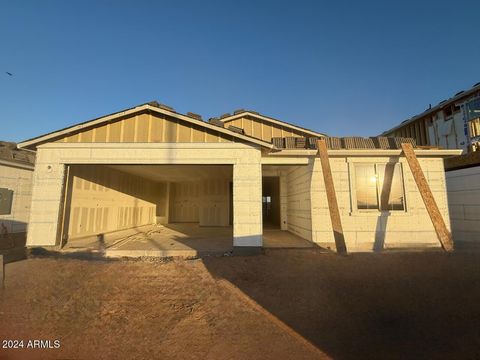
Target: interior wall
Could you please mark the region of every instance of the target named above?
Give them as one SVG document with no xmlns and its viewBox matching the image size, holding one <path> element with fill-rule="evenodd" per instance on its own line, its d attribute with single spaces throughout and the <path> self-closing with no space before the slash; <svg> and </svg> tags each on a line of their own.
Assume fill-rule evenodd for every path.
<svg viewBox="0 0 480 360">
<path fill-rule="evenodd" d="M 70 205 L 68 209 L 68 237 L 73 238 L 93 235 L 155 223 L 158 207 L 160 214 L 165 207 L 162 203 L 166 197 L 164 184 L 159 184 L 141 177 L 125 173 L 105 166 L 83 165 L 75 165 L 70 167 L 69 179 L 70 183 Z"/>
<path fill-rule="evenodd" d="M 199 201 L 200 182 L 186 181 L 188 182 L 175 182 L 171 184 L 170 203 L 170 215 L 169 222 L 175 223 L 178 222 L 199 222 L 199 213 L 200 199 Z"/>
<path fill-rule="evenodd" d="M 230 210 L 230 179 L 208 179 L 210 180 L 179 182 L 171 183 L 170 206 L 170 222 L 198 222 L 200 226 L 229 226 Z"/>
</svg>

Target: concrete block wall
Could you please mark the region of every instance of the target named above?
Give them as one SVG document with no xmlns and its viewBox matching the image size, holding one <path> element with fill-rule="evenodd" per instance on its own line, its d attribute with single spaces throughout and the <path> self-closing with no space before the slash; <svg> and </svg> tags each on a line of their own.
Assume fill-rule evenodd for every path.
<svg viewBox="0 0 480 360">
<path fill-rule="evenodd" d="M 104 166 L 86 165 L 72 165 L 70 169 L 71 183 L 71 200 L 69 205 L 68 228 L 68 238 L 72 239 L 91 235 L 95 235 L 155 223 L 157 205 L 163 209 L 165 204 L 159 204 L 162 200 L 161 187 L 152 181 Z"/>
<path fill-rule="evenodd" d="M 287 230 L 305 239 L 312 241 L 312 199 L 313 193 L 311 193 L 312 187 L 312 164 L 305 166 L 300 166 L 292 167 L 287 173 L 286 179 L 287 191 Z"/>
<path fill-rule="evenodd" d="M 453 238 L 456 245 L 480 245 L 480 166 L 446 172 L 446 181 Z"/>
<path fill-rule="evenodd" d="M 6 188 L 13 191 L 13 195 L 11 213 L 6 215 L 0 215 L 0 233 L 5 230 L 9 233 L 21 233 L 27 231 L 27 225 L 29 221 L 33 178 L 33 169 L 27 169 L 19 167 L 0 164 L 0 188 Z"/>
<path fill-rule="evenodd" d="M 403 157 L 330 157 L 333 177 L 348 251 L 367 251 L 384 248 L 389 248 L 423 246 L 440 246 L 434 229 L 408 165 Z M 385 163 L 390 161 L 401 162 L 403 170 L 406 207 L 406 211 L 390 212 L 368 211 L 359 211 L 354 208 L 352 193 L 351 167 L 355 162 L 368 163 Z M 312 233 L 313 241 L 318 243 L 322 246 L 334 248 L 334 241 L 320 160 L 315 158 L 312 176 Z M 418 158 L 438 206 L 448 227 L 450 226 L 446 194 L 445 176 L 443 168 L 443 162 L 441 158 Z"/>
<path fill-rule="evenodd" d="M 33 186 L 29 227 L 27 234 L 27 246 L 41 246 L 45 245 L 54 246 L 59 244 L 59 229 L 61 228 L 60 219 L 61 206 L 63 198 L 65 171 L 65 164 L 59 162 L 54 151 L 37 151 L 36 162 L 33 179 Z"/>
<path fill-rule="evenodd" d="M 242 158 L 233 166 L 233 192 L 234 214 L 233 218 L 234 226 L 234 246 L 262 246 L 263 242 L 262 213 L 262 204 L 261 200 L 262 194 L 262 176 L 261 155 L 260 151 L 249 151 L 248 155 Z"/>
</svg>

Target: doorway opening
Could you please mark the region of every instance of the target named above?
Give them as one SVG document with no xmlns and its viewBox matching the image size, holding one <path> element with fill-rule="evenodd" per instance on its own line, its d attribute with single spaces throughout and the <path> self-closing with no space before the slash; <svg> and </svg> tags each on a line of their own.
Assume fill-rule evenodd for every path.
<svg viewBox="0 0 480 360">
<path fill-rule="evenodd" d="M 278 176 L 271 176 L 267 177 L 262 177 L 262 214 L 263 224 L 264 228 L 273 228 L 277 229 L 280 228 L 280 182 Z"/>
</svg>

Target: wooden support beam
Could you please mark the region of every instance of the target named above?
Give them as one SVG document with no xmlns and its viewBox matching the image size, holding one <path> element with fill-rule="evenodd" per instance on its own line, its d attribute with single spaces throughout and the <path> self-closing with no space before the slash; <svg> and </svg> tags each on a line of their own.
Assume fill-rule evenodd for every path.
<svg viewBox="0 0 480 360">
<path fill-rule="evenodd" d="M 432 222 L 440 242 L 445 251 L 452 251 L 454 247 L 452 237 L 446 226 L 445 222 L 439 210 L 435 200 L 414 151 L 412 144 L 406 143 L 402 143 L 401 145 L 407 161 L 424 203 Z"/>
<path fill-rule="evenodd" d="M 322 138 L 317 140 L 318 155 L 320 159 L 322 168 L 329 209 L 337 252 L 343 254 L 347 253 L 343 230 L 334 185 L 333 178 L 329 161 L 327 147 L 325 139 Z"/>
</svg>

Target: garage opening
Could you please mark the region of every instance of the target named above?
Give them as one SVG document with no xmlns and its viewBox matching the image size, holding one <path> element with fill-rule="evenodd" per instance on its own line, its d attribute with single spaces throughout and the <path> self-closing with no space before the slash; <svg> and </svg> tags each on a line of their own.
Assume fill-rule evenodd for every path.
<svg viewBox="0 0 480 360">
<path fill-rule="evenodd" d="M 63 220 L 62 239 L 66 249 L 83 248 L 103 250 L 120 253 L 167 256 L 172 253 L 187 255 L 190 250 L 192 257 L 203 252 L 219 252 L 228 251 L 233 247 L 232 215 L 232 165 L 69 165 Z"/>
</svg>

